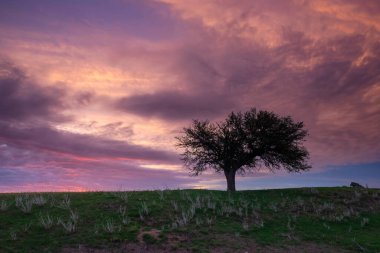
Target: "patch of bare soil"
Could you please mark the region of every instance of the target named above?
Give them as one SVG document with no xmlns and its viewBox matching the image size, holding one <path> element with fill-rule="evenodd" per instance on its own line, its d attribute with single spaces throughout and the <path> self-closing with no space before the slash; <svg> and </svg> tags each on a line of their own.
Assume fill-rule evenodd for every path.
<svg viewBox="0 0 380 253">
<path fill-rule="evenodd" d="M 159 240 L 160 230 L 152 229 L 147 231 L 140 230 L 140 231 L 137 237 L 139 243 L 130 243 L 120 244 L 119 248 L 105 249 L 97 249 L 88 247 L 81 245 L 77 248 L 64 248 L 60 253 L 130 253 L 168 253 L 166 252 L 175 253 L 191 253 L 191 250 L 183 249 L 176 247 L 181 243 L 189 240 L 186 235 L 173 234 L 169 234 L 165 243 L 161 244 L 145 244 L 143 238 L 144 234 L 149 234 L 157 240 Z"/>
<path fill-rule="evenodd" d="M 287 252 L 296 253 L 351 253 L 352 251 L 345 250 L 325 245 L 321 245 L 313 243 L 304 243 L 297 245 L 288 245 L 281 247 L 275 247 L 269 246 L 263 247 L 253 244 L 249 245 L 245 245 L 242 249 L 232 249 L 228 247 L 221 247 L 210 249 L 210 253 L 289 253 Z M 96 249 L 90 248 L 83 246 L 76 248 L 64 248 L 60 253 L 130 253 L 191 253 L 191 250 L 184 249 L 172 248 L 169 244 L 165 245 L 148 245 L 141 243 L 129 243 L 121 246 L 117 249 Z"/>
<path fill-rule="evenodd" d="M 63 253 L 170 253 L 191 253 L 191 251 L 184 249 L 180 249 L 172 248 L 168 245 L 148 245 L 141 243 L 130 243 L 122 245 L 117 249 L 95 249 L 82 246 L 83 247 L 73 248 L 65 248 L 60 252 Z"/>
<path fill-rule="evenodd" d="M 299 242 L 296 244 L 288 244 L 280 246 L 263 246 L 256 243 L 254 239 L 250 238 L 237 237 L 230 237 L 223 235 L 218 235 L 209 240 L 216 240 L 224 243 L 218 245 L 217 247 L 209 248 L 209 253 L 353 253 L 350 251 L 323 244 L 314 243 L 310 242 L 301 242 L 297 240 Z"/>
<path fill-rule="evenodd" d="M 261 250 L 251 251 L 254 252 L 259 252 L 278 253 L 290 252 L 295 253 L 349 253 L 353 251 L 349 251 L 334 247 L 326 245 L 322 245 L 314 243 L 302 243 L 299 245 L 285 246 L 281 248 L 270 247 L 266 247 Z"/>
<path fill-rule="evenodd" d="M 352 253 L 349 251 L 329 246 L 325 245 L 321 245 L 310 243 L 303 243 L 299 245 L 285 245 L 281 247 L 265 246 L 252 245 L 244 247 L 241 247 L 244 249 L 235 250 L 227 249 L 223 247 L 217 248 L 210 250 L 210 253 L 291 253 L 347 253 Z"/>
<path fill-rule="evenodd" d="M 254 240 L 246 238 L 241 238 L 222 236 L 218 236 L 209 240 L 217 239 L 222 242 L 218 246 L 211 244 L 208 250 L 211 253 L 289 253 L 287 252 L 296 253 L 351 253 L 353 252 L 327 245 L 308 242 L 300 242 L 294 245 L 272 246 L 262 246 L 257 244 Z M 138 243 L 128 243 L 120 244 L 119 248 L 107 249 L 96 249 L 83 246 L 79 246 L 78 248 L 64 248 L 60 253 L 130 253 L 181 253 L 190 253 L 194 251 L 188 249 L 184 249 L 177 247 L 184 242 L 188 243 L 192 240 L 185 235 L 175 234 L 168 234 L 165 243 L 155 244 L 146 244 L 143 240 L 143 235 L 148 234 L 157 239 L 159 238 L 160 231 L 153 229 L 154 230 L 142 231 L 141 230 L 138 236 Z"/>
<path fill-rule="evenodd" d="M 174 247 L 181 243 L 188 241 L 189 239 L 188 237 L 184 235 L 174 234 L 170 234 L 166 237 L 168 238 L 167 243 L 169 245 Z"/>
<path fill-rule="evenodd" d="M 159 240 L 160 231 L 156 229 L 150 229 L 152 230 L 142 231 L 141 229 L 137 237 L 137 238 L 140 243 L 143 243 L 144 242 L 143 239 L 144 234 L 147 234 L 151 236 L 157 240 Z"/>
</svg>

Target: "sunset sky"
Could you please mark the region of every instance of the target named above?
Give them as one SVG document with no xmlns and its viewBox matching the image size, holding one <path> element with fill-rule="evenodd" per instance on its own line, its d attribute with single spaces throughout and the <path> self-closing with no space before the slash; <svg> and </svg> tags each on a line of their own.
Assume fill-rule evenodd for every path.
<svg viewBox="0 0 380 253">
<path fill-rule="evenodd" d="M 224 175 L 210 173 L 191 178 L 180 160 L 180 150 L 175 147 L 175 137 L 194 119 L 217 121 L 224 119 L 229 112 L 246 110 L 252 107 L 291 116 L 297 121 L 303 121 L 310 133 L 305 144 L 310 153 L 312 169 L 304 174 L 289 174 L 282 172 L 271 174 L 262 171 L 237 178 L 237 189 L 278 188 L 312 186 L 342 186 L 354 181 L 373 187 L 380 187 L 380 1 L 368 0 L 287 0 L 161 0 L 67 0 L 63 1 L 41 0 L 0 0 L 0 192 L 29 191 L 66 191 L 177 188 L 226 189 Z"/>
</svg>

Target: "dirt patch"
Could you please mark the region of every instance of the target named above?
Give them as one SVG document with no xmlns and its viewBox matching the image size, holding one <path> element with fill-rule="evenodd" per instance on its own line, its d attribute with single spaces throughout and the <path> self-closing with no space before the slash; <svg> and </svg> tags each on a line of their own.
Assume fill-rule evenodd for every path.
<svg viewBox="0 0 380 253">
<path fill-rule="evenodd" d="M 231 249 L 226 243 L 226 246 L 214 248 L 209 250 L 210 253 L 289 253 L 287 252 L 298 253 L 352 253 L 352 251 L 345 250 L 326 245 L 322 245 L 314 243 L 304 243 L 297 245 L 286 245 L 282 247 L 260 246 L 251 242 L 243 245 L 240 249 Z M 164 245 L 148 245 L 141 243 L 129 243 L 127 244 L 120 245 L 120 248 L 112 249 L 99 249 L 89 248 L 84 246 L 80 246 L 77 248 L 64 248 L 61 253 L 128 253 L 165 253 L 169 252 L 182 253 L 189 253 L 194 252 L 188 249 L 174 248 L 168 243 Z"/>
<path fill-rule="evenodd" d="M 329 245 L 310 242 L 299 242 L 284 245 L 268 246 L 264 246 L 256 243 L 254 239 L 241 237 L 232 237 L 225 235 L 220 235 L 216 236 L 208 237 L 209 246 L 205 248 L 206 251 L 212 253 L 286 253 L 290 252 L 295 253 L 352 253 L 353 251 L 346 250 Z M 144 231 L 140 230 L 138 236 L 138 243 L 123 243 L 116 245 L 111 249 L 97 249 L 86 247 L 82 245 L 77 248 L 64 248 L 61 253 L 119 253 L 123 252 L 140 253 L 163 253 L 167 252 L 188 253 L 194 252 L 190 249 L 184 249 L 192 247 L 192 241 L 190 236 L 186 234 L 177 234 L 175 233 L 166 235 L 164 240 L 159 241 L 161 231 L 156 229 Z M 147 234 L 157 240 L 155 244 L 149 244 L 144 241 L 144 235 Z"/>
<path fill-rule="evenodd" d="M 172 246 L 176 246 L 181 243 L 188 241 L 188 237 L 184 235 L 176 234 L 170 234 L 167 236 L 168 240 L 167 241 L 168 245 Z"/>
<path fill-rule="evenodd" d="M 137 237 L 137 238 L 140 243 L 143 243 L 144 242 L 143 237 L 146 234 L 151 236 L 157 240 L 159 240 L 159 236 L 161 232 L 160 230 L 154 229 L 150 229 L 152 230 L 142 231 L 141 229 Z"/>
<path fill-rule="evenodd" d="M 257 244 L 252 238 L 240 238 L 224 236 L 217 236 L 212 239 L 210 238 L 211 241 L 216 240 L 223 242 L 223 244 L 216 246 L 214 245 L 208 249 L 210 253 L 274 253 L 286 253 L 290 252 L 295 253 L 352 253 L 353 251 L 346 250 L 328 245 L 315 243 L 311 242 L 300 242 L 296 244 L 292 245 L 291 244 L 271 246 L 265 246 Z"/>
<path fill-rule="evenodd" d="M 144 241 L 144 235 L 149 235 L 159 241 L 161 231 L 156 229 L 146 230 L 147 231 L 140 230 L 137 238 L 139 243 L 123 243 L 113 248 L 105 249 L 99 249 L 83 246 L 85 245 L 80 245 L 76 248 L 69 248 L 69 247 L 62 249 L 61 253 L 122 253 L 120 252 L 127 253 L 163 253 L 170 252 L 187 253 L 191 253 L 192 251 L 188 249 L 179 248 L 178 246 L 183 242 L 189 241 L 188 237 L 184 235 L 176 234 L 171 234 L 167 235 L 164 243 L 148 244 Z"/>
<path fill-rule="evenodd" d="M 349 251 L 341 249 L 326 245 L 322 245 L 314 243 L 303 243 L 299 245 L 293 245 L 289 246 L 289 245 L 282 247 L 265 247 L 260 250 L 261 249 L 256 249 L 253 251 L 246 251 L 249 252 L 259 252 L 278 253 L 290 252 L 295 253 L 306 253 L 304 252 L 311 253 L 349 253 L 353 251 Z"/>
<path fill-rule="evenodd" d="M 293 245 L 275 246 L 277 247 L 271 246 L 260 246 L 254 243 L 249 243 L 249 245 L 245 245 L 238 250 L 224 247 L 220 247 L 216 248 L 210 250 L 210 253 L 286 253 L 290 252 L 295 253 L 353 253 L 350 251 L 325 245 L 321 245 L 313 243 L 304 243 L 297 245 Z"/>
<path fill-rule="evenodd" d="M 120 248 L 114 249 L 95 249 L 86 247 L 72 248 L 65 248 L 60 252 L 63 253 L 165 253 L 169 252 L 182 253 L 190 253 L 192 252 L 186 249 L 179 249 L 168 247 L 168 245 L 147 245 L 140 243 L 129 243 L 127 244 L 121 245 Z"/>
</svg>

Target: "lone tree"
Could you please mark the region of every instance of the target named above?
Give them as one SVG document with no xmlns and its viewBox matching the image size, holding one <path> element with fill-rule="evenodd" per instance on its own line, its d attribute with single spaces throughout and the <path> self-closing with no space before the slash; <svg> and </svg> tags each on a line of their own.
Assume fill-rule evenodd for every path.
<svg viewBox="0 0 380 253">
<path fill-rule="evenodd" d="M 187 167 L 193 175 L 198 175 L 211 168 L 217 172 L 224 172 L 227 182 L 227 191 L 236 191 L 235 184 L 235 176 L 237 172 L 244 174 L 246 171 L 258 169 L 264 166 L 273 172 L 279 169 L 284 169 L 290 172 L 300 172 L 311 168 L 307 162 L 309 156 L 308 152 L 302 144 L 307 133 L 302 122 L 294 122 L 291 117 L 280 117 L 272 112 L 264 111 L 257 111 L 255 107 L 244 113 L 230 113 L 225 121 L 216 123 L 194 120 L 190 128 L 184 128 L 184 135 L 176 138 L 178 142 L 177 146 L 185 149 L 182 154 L 182 159 Z"/>
</svg>

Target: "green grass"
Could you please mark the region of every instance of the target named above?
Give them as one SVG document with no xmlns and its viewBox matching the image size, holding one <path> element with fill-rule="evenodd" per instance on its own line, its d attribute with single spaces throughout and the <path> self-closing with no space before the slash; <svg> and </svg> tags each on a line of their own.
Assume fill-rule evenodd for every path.
<svg viewBox="0 0 380 253">
<path fill-rule="evenodd" d="M 243 191 L 232 193 L 204 190 L 176 190 L 129 192 L 48 193 L 16 194 L 0 194 L 0 252 L 59 252 L 65 248 L 76 248 L 80 245 L 90 249 L 98 248 L 117 249 L 129 244 L 162 247 L 169 250 L 186 249 L 196 252 L 208 252 L 215 248 L 221 248 L 229 252 L 245 249 L 250 242 L 264 249 L 268 246 L 281 248 L 285 245 L 323 244 L 336 249 L 369 252 L 380 252 L 380 190 L 372 189 L 355 189 L 344 187 L 341 188 L 313 188 L 249 191 Z M 28 211 L 28 203 L 33 207 Z"/>
</svg>

